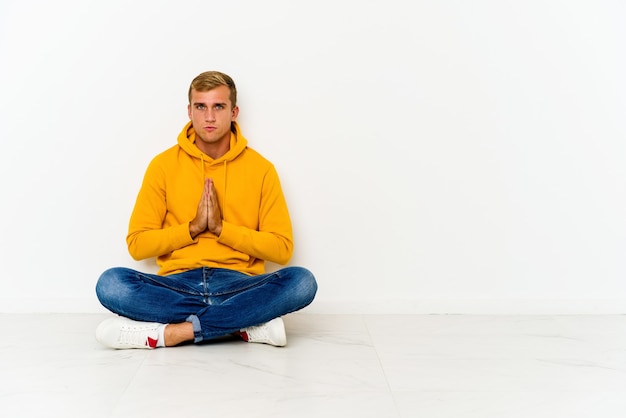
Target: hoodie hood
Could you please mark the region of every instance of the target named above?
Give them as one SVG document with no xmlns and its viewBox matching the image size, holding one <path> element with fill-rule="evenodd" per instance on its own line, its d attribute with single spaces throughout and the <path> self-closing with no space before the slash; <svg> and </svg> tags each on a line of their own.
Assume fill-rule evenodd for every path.
<svg viewBox="0 0 626 418">
<path fill-rule="evenodd" d="M 185 126 L 180 133 L 177 140 L 179 145 L 185 152 L 191 156 L 199 159 L 210 164 L 219 164 L 232 161 L 238 157 L 247 147 L 247 140 L 241 133 L 239 126 L 236 122 L 231 122 L 235 132 L 231 129 L 230 146 L 229 150 L 222 156 L 215 160 L 205 154 L 195 145 L 196 139 L 196 134 L 190 121 Z"/>
</svg>

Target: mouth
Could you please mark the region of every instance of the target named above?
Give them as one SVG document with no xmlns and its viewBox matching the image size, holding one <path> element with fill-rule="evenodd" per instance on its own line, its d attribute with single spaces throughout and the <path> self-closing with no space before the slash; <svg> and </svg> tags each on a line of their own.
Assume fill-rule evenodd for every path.
<svg viewBox="0 0 626 418">
<path fill-rule="evenodd" d="M 212 132 L 216 130 L 217 128 L 213 126 L 207 126 L 203 128 L 205 131 Z"/>
</svg>

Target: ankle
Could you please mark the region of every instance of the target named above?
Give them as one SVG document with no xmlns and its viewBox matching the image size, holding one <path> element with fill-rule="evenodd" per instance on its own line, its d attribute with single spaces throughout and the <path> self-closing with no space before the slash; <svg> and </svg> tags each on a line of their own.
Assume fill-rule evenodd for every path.
<svg viewBox="0 0 626 418">
<path fill-rule="evenodd" d="M 175 346 L 188 341 L 193 341 L 194 335 L 193 326 L 191 322 L 182 322 L 184 323 L 168 324 L 166 325 L 164 331 L 164 343 L 166 347 Z"/>
</svg>

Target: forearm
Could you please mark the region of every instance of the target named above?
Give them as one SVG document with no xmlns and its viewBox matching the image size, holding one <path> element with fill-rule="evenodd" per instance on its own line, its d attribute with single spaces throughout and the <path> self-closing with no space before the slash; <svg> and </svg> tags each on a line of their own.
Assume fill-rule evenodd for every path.
<svg viewBox="0 0 626 418">
<path fill-rule="evenodd" d="M 293 251 L 293 244 L 290 231 L 274 231 L 270 232 L 262 231 L 256 231 L 245 227 L 232 224 L 224 221 L 222 224 L 222 231 L 217 241 L 253 257 L 283 265 L 288 263 L 291 258 Z"/>
<path fill-rule="evenodd" d="M 130 233 L 127 237 L 127 244 L 130 255 L 136 260 L 140 260 L 167 254 L 173 251 L 194 243 L 194 239 L 190 236 L 189 223 L 182 224 L 162 229 L 156 229 L 136 230 Z"/>
</svg>

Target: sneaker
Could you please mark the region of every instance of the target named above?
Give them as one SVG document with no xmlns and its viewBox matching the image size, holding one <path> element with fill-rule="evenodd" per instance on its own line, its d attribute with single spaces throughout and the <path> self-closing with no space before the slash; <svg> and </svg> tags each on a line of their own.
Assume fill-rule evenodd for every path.
<svg viewBox="0 0 626 418">
<path fill-rule="evenodd" d="M 106 319 L 99 325 L 96 331 L 96 339 L 102 344 L 111 348 L 120 349 L 126 349 L 139 348 L 152 349 L 156 347 L 159 334 L 158 329 L 162 324 L 156 323 L 136 321 L 118 315 L 117 317 Z"/>
<path fill-rule="evenodd" d="M 263 343 L 275 346 L 281 347 L 286 345 L 286 335 L 283 320 L 279 317 L 266 323 L 246 328 L 240 331 L 243 339 L 248 342 L 255 343 Z"/>
</svg>

